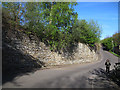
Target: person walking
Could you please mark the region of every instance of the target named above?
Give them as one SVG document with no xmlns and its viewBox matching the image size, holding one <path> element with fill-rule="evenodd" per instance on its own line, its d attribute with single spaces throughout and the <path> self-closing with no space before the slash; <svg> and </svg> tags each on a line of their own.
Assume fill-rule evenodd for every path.
<svg viewBox="0 0 120 90">
<path fill-rule="evenodd" d="M 106 72 L 109 73 L 110 72 L 110 68 L 111 64 L 108 58 L 105 63 L 106 67 Z"/>
</svg>

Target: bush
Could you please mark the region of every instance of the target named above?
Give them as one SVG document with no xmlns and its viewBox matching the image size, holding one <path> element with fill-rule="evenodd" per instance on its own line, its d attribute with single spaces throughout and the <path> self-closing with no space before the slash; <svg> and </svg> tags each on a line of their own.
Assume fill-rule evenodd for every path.
<svg viewBox="0 0 120 90">
<path fill-rule="evenodd" d="M 72 31 L 73 33 L 72 32 L 73 38 L 75 41 L 75 42 L 79 42 L 87 44 L 91 46 L 92 47 L 94 47 L 95 43 L 98 42 L 99 42 L 101 33 L 101 29 L 100 29 L 98 24 L 93 21 L 93 20 L 88 23 L 86 20 L 79 20 L 81 21 L 77 21 L 76 26 L 75 24 Z"/>
<path fill-rule="evenodd" d="M 112 37 L 108 37 L 108 38 L 103 39 L 101 42 L 103 46 L 103 48 L 104 46 L 106 50 L 111 51 L 113 50 L 113 42 L 112 44 L 113 38 Z"/>
</svg>

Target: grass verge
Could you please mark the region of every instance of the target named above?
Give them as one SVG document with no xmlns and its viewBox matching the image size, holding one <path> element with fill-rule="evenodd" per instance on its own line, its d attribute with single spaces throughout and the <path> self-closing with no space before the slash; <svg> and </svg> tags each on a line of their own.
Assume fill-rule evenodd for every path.
<svg viewBox="0 0 120 90">
<path fill-rule="evenodd" d="M 116 56 L 120 58 L 120 55 L 117 54 L 111 51 L 108 51 L 111 53 Z"/>
</svg>

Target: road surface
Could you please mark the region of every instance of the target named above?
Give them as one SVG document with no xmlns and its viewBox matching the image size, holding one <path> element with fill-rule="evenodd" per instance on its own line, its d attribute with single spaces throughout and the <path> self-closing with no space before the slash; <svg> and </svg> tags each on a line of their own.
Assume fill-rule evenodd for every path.
<svg viewBox="0 0 120 90">
<path fill-rule="evenodd" d="M 105 72 L 105 66 L 104 64 L 106 59 L 109 59 L 112 65 L 111 66 L 111 71 L 114 67 L 114 65 L 117 61 L 118 63 L 118 58 L 110 53 L 106 51 L 101 50 L 101 54 L 102 56 L 101 60 L 100 60 L 96 62 L 90 63 L 79 65 L 74 65 L 67 67 L 56 68 L 41 70 L 37 70 L 36 72 L 14 78 L 14 80 L 10 82 L 7 82 L 3 84 L 3 88 L 109 88 L 120 89 L 118 85 L 114 83 L 111 79 L 108 78 Z"/>
</svg>

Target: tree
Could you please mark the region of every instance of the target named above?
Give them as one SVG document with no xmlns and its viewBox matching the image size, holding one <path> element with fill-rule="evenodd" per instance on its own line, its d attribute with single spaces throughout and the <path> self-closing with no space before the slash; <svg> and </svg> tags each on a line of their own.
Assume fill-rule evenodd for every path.
<svg viewBox="0 0 120 90">
<path fill-rule="evenodd" d="M 65 2 L 27 2 L 23 3 L 17 2 L 11 3 L 3 3 L 3 8 L 10 12 L 10 17 L 9 21 L 10 26 L 16 26 L 14 27 L 20 26 L 24 28 L 24 32 L 28 33 L 26 34 L 31 34 L 35 35 L 40 38 L 41 41 L 46 43 L 51 46 L 51 50 L 58 50 L 65 49 L 72 46 L 74 44 L 80 42 L 87 44 L 93 47 L 95 43 L 99 41 L 101 30 L 98 24 L 92 20 L 93 21 L 88 22 L 85 20 L 77 20 L 77 16 L 78 16 L 76 12 L 74 12 L 74 10 L 73 6 L 77 5 L 77 3 Z"/>
<path fill-rule="evenodd" d="M 51 46 L 53 48 L 59 48 L 59 49 L 64 47 L 65 49 L 65 46 L 70 45 L 69 42 L 71 38 L 71 27 L 72 27 L 75 22 L 76 24 L 77 17 L 77 13 L 74 12 L 73 6 L 77 4 L 76 3 L 64 2 L 41 2 L 37 3 L 25 3 L 25 21 L 25 25 L 23 25 L 29 29 L 26 30 L 28 30 L 27 32 L 31 34 L 32 33 L 34 33 L 38 35 L 43 41 L 47 41 Z"/>
<path fill-rule="evenodd" d="M 21 18 L 24 11 L 22 6 L 20 5 L 23 5 L 19 2 L 3 2 L 2 4 L 4 11 L 5 9 L 7 13 L 8 12 L 10 15 L 9 21 L 11 28 L 13 25 L 16 30 L 18 28 L 16 27 L 20 25 Z"/>
<path fill-rule="evenodd" d="M 116 46 L 120 45 L 120 33 L 116 33 L 112 36 L 113 38 L 114 46 Z"/>
<path fill-rule="evenodd" d="M 102 31 L 100 25 L 96 22 L 92 20 L 89 22 L 89 27 L 93 34 L 91 35 L 94 35 L 95 39 L 94 37 L 94 42 L 99 42 L 100 40 L 101 35 Z"/>
<path fill-rule="evenodd" d="M 113 43 L 112 42 L 113 38 L 112 37 L 108 37 L 104 39 L 101 41 L 101 42 L 103 46 L 104 46 L 106 50 L 111 51 L 113 50 Z"/>
<path fill-rule="evenodd" d="M 86 20 L 79 20 L 81 21 L 78 20 L 76 24 L 76 25 L 73 26 L 73 31 L 72 29 L 73 34 L 72 32 L 75 41 L 77 42 L 81 42 L 89 45 L 93 47 L 97 41 L 98 42 L 100 40 L 101 30 L 99 27 L 99 25 L 92 20 L 92 21 L 88 23 Z"/>
</svg>

